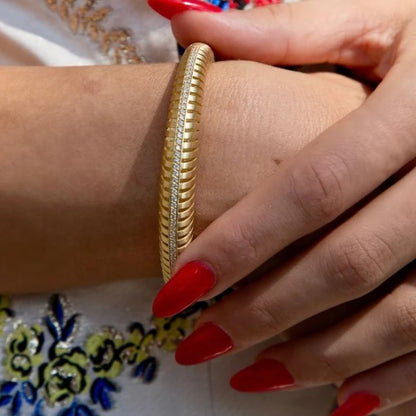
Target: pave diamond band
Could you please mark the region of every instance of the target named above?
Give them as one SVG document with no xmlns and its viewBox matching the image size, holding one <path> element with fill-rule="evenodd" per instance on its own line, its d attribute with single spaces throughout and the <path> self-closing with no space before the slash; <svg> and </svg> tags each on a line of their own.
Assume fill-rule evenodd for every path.
<svg viewBox="0 0 416 416">
<path fill-rule="evenodd" d="M 163 277 L 165 281 L 169 280 L 176 258 L 190 242 L 193 236 L 194 205 L 199 125 L 201 113 L 202 99 L 205 78 L 208 67 L 214 60 L 213 52 L 208 45 L 201 43 L 194 43 L 187 48 L 178 66 L 170 102 L 162 161 L 159 197 L 159 238 L 160 254 Z"/>
</svg>

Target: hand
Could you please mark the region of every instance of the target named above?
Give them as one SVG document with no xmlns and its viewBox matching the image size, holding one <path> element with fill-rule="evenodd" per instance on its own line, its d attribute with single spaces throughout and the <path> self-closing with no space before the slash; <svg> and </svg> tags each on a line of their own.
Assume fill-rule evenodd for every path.
<svg viewBox="0 0 416 416">
<path fill-rule="evenodd" d="M 413 0 L 389 1 L 310 0 L 302 3 L 261 8 L 250 11 L 218 14 L 186 13 L 173 18 L 173 29 L 182 45 L 197 40 L 209 43 L 222 57 L 251 59 L 271 64 L 291 65 L 326 61 L 357 69 L 371 80 L 382 80 L 379 86 L 361 107 L 331 127 L 293 158 L 281 164 L 277 172 L 208 227 L 181 255 L 175 267 L 176 273 L 155 299 L 154 309 L 157 314 L 173 314 L 202 296 L 212 297 L 238 282 L 273 256 L 298 240 L 338 219 L 341 223 L 311 248 L 302 252 L 294 259 L 268 272 L 261 278 L 241 285 L 237 291 L 203 313 L 197 329 L 178 349 L 177 360 L 191 365 L 231 351 L 239 351 L 281 332 L 313 315 L 371 292 L 416 258 L 416 205 L 413 194 L 416 183 L 416 170 L 406 167 L 416 156 L 415 88 L 416 72 L 416 4 Z M 335 415 L 367 415 L 377 407 L 382 410 L 416 398 L 416 306 L 415 293 L 416 273 L 410 268 L 404 279 L 389 295 L 342 322 L 327 329 L 264 351 L 254 364 L 233 377 L 232 386 L 243 391 L 261 391 L 285 388 L 299 388 L 345 380 L 339 390 L 339 408 Z M 374 191 L 390 178 L 390 183 L 380 195 L 374 197 Z M 363 207 L 350 217 L 348 210 L 360 201 Z M 391 180 L 394 174 L 403 169 L 399 180 Z M 416 400 L 406 407 L 416 411 Z"/>
<path fill-rule="evenodd" d="M 325 129 L 361 105 L 370 90 L 360 83 L 340 75 L 331 73 L 320 73 L 306 74 L 246 61 L 216 62 L 208 71 L 207 84 L 204 94 L 204 102 L 199 143 L 198 180 L 196 196 L 196 219 L 195 230 L 197 235 L 213 221 L 252 190 L 262 181 L 278 170 L 281 162 L 292 157 L 301 149 Z M 277 132 L 268 127 L 272 124 L 278 126 Z"/>
</svg>

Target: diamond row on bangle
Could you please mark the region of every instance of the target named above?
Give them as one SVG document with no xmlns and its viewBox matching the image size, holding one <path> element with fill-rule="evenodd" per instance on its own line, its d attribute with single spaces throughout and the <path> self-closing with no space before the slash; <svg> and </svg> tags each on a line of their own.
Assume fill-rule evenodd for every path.
<svg viewBox="0 0 416 416">
<path fill-rule="evenodd" d="M 195 43 L 188 47 L 184 54 L 178 67 L 170 103 L 162 162 L 159 201 L 159 240 L 162 271 L 165 282 L 170 278 L 172 269 L 178 255 L 191 242 L 193 235 L 193 222 L 198 136 L 205 76 L 209 65 L 214 59 L 212 51 L 209 46 L 201 43 Z"/>
</svg>

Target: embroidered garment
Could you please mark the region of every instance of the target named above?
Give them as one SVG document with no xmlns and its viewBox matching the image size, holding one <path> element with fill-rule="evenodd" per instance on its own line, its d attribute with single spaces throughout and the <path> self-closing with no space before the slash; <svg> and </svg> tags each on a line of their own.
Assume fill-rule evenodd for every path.
<svg viewBox="0 0 416 416">
<path fill-rule="evenodd" d="M 198 366 L 182 367 L 176 364 L 172 353 L 179 342 L 190 329 L 197 315 L 206 305 L 201 303 L 185 313 L 170 319 L 157 319 L 151 316 L 151 303 L 162 282 L 160 277 L 112 283 L 90 289 L 74 289 L 61 294 L 46 294 L 31 296 L 0 297 L 0 415 L 25 416 L 198 416 L 321 416 L 328 415 L 334 399 L 334 393 L 329 387 L 309 391 L 246 395 L 233 391 L 228 384 L 230 376 L 244 366 L 250 364 L 263 345 L 242 353 L 220 358 Z M 0 65 L 78 65 L 170 61 L 177 60 L 177 47 L 170 31 L 169 23 L 151 10 L 144 0 L 0 0 Z"/>
</svg>

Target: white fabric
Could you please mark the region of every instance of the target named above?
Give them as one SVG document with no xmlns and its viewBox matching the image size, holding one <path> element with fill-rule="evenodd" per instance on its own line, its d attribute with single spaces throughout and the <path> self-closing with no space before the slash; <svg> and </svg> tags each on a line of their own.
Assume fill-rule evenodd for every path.
<svg viewBox="0 0 416 416">
<path fill-rule="evenodd" d="M 13 65 L 37 65 L 66 66 L 111 63 L 109 59 L 101 54 L 98 48 L 83 34 L 74 35 L 59 15 L 46 6 L 47 0 L 0 0 L 0 43 L 1 47 L 0 64 Z M 107 29 L 125 28 L 130 30 L 133 40 L 137 46 L 141 56 L 147 62 L 153 62 L 172 61 L 177 59 L 175 43 L 170 30 L 168 22 L 151 10 L 143 0 L 125 0 L 113 1 L 102 0 L 95 2 L 97 9 L 110 6 L 113 10 L 107 17 L 103 24 Z M 78 0 L 76 4 L 82 5 L 86 0 Z"/>
<path fill-rule="evenodd" d="M 97 415 L 122 416 L 272 416 L 321 416 L 328 415 L 334 399 L 332 388 L 324 388 L 298 392 L 283 392 L 254 395 L 246 395 L 235 392 L 228 386 L 228 378 L 239 369 L 251 363 L 260 347 L 243 353 L 227 356 L 199 366 L 181 367 L 176 364 L 172 353 L 159 351 L 160 366 L 155 381 L 146 386 L 133 380 L 129 371 L 125 370 L 115 382 L 122 388 L 115 399 L 115 408 L 106 412 L 96 406 L 91 406 Z M 102 54 L 97 44 L 85 35 L 72 33 L 67 24 L 60 18 L 58 13 L 50 9 L 45 0 L 0 0 L 0 65 L 83 65 L 112 63 L 110 58 Z M 82 342 L 89 334 L 98 332 L 101 327 L 111 326 L 123 332 L 132 321 L 139 321 L 148 326 L 153 298 L 161 284 L 161 278 L 155 278 L 114 283 L 91 289 L 78 289 L 69 291 L 65 294 L 74 313 L 81 313 L 81 327 L 74 342 Z M 143 0 L 103 0 L 96 3 L 101 7 L 110 6 L 113 10 L 103 23 L 109 28 L 128 28 L 141 57 L 145 62 L 169 61 L 176 60 L 176 47 L 168 22 L 152 11 Z M 11 306 L 17 317 L 10 321 L 5 332 L 12 332 L 18 321 L 28 325 L 41 323 L 46 334 L 45 325 L 41 319 L 45 314 L 49 295 L 21 296 L 12 299 Z M 25 405 L 21 409 L 20 415 L 32 415 L 33 409 Z M 44 414 L 57 415 L 62 408 L 46 408 Z M 8 379 L 4 367 L 0 367 L 0 380 Z M 0 415 L 8 414 L 4 406 L 0 411 Z M 0 338 L 3 345 L 6 337 Z M 90 403 L 87 396 L 84 403 Z M 47 335 L 46 344 L 51 340 Z"/>
</svg>

